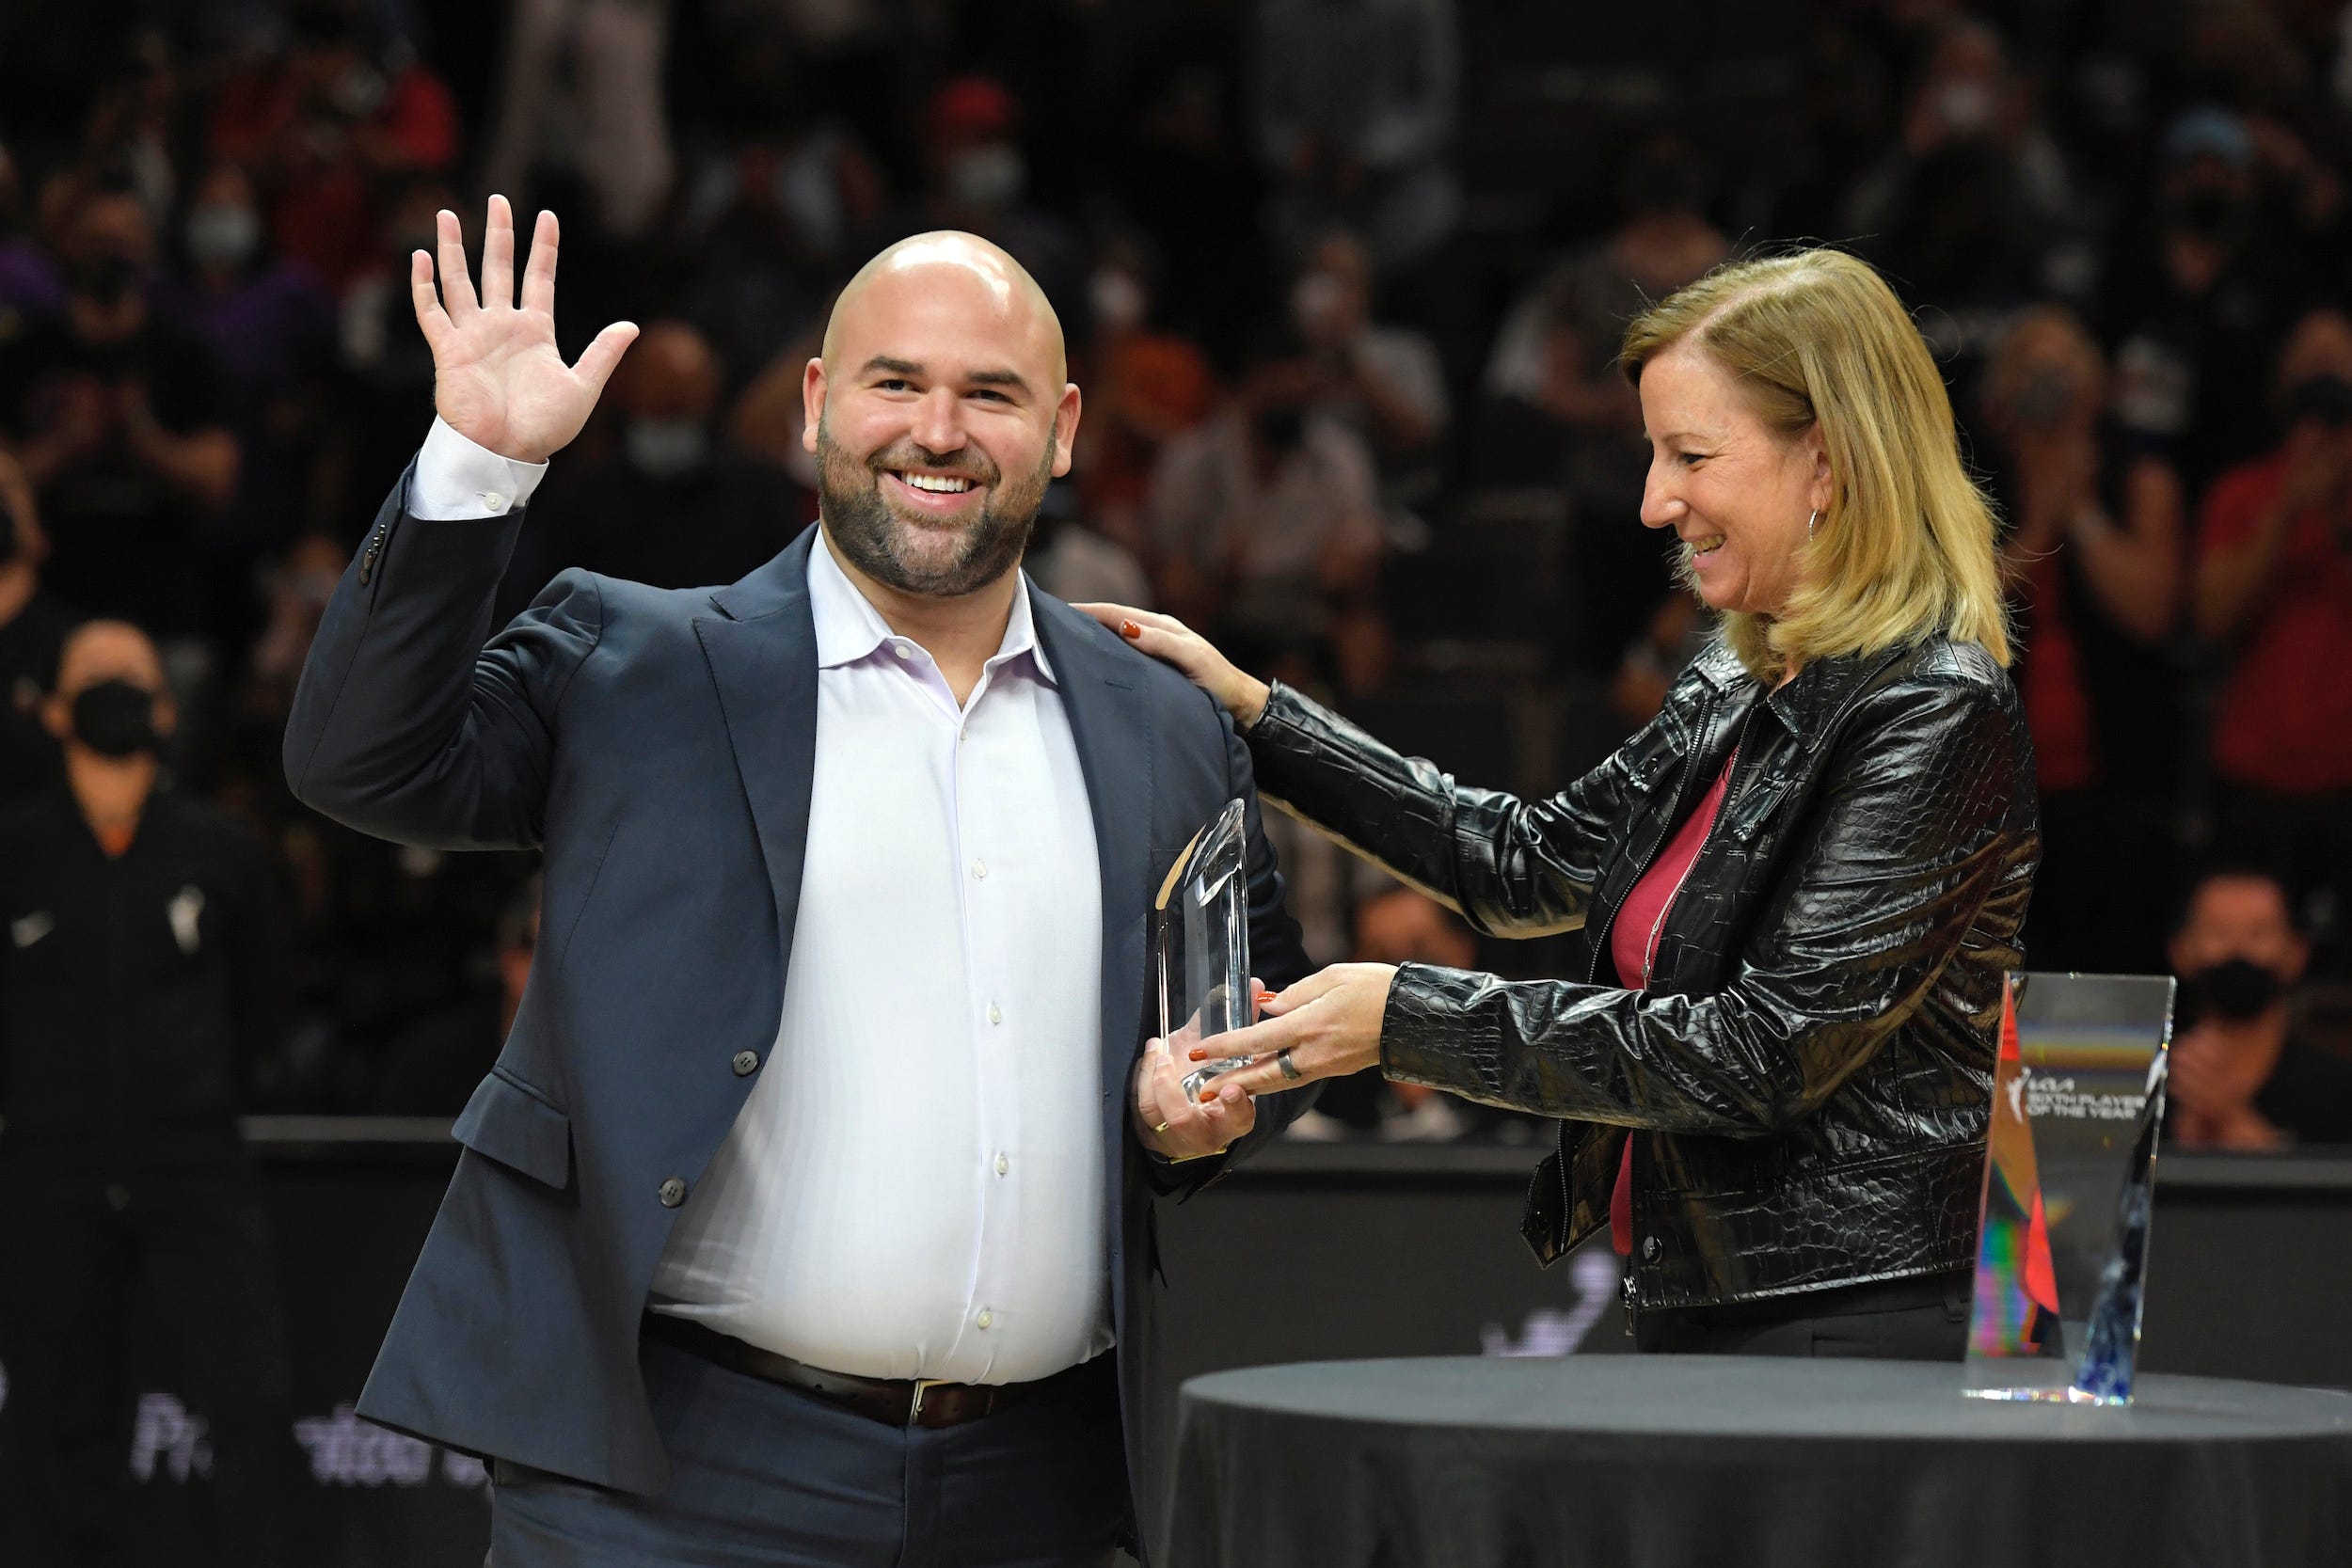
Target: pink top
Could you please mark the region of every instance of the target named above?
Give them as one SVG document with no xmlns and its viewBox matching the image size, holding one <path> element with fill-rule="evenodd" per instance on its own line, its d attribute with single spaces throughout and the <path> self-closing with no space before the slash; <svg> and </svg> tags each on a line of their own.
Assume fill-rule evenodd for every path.
<svg viewBox="0 0 2352 1568">
<path fill-rule="evenodd" d="M 1632 990 L 1646 990 L 1664 921 L 1720 811 L 1737 761 L 1736 752 L 1705 796 L 1630 891 L 1616 914 L 1610 935 L 1610 950 L 1621 985 Z M 1632 1139 L 1629 1135 L 1611 1202 L 1612 1244 L 1620 1256 L 1629 1255 L 1631 1241 L 1630 1187 Z"/>
</svg>

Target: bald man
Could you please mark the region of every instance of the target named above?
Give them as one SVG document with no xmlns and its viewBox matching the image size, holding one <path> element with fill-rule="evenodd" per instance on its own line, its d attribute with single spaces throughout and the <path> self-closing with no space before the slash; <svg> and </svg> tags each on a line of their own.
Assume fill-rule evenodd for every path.
<svg viewBox="0 0 2352 1568">
<path fill-rule="evenodd" d="M 491 1459 L 497 1568 L 709 1563 L 945 1568 L 1104 1563 L 1134 1529 L 1155 1198 L 1200 1187 L 1295 1113 L 1282 1100 L 1185 1099 L 1166 1049 L 1147 1043 L 1147 919 L 1159 881 L 1196 831 L 1234 797 L 1248 801 L 1248 899 L 1258 974 L 1277 985 L 1307 967 L 1259 821 L 1248 759 L 1220 711 L 1188 684 L 1028 583 L 1017 567 L 1046 484 L 1066 470 L 1081 408 L 1053 310 L 1004 252 L 964 233 L 917 235 L 877 257 L 843 291 L 803 388 L 823 521 L 730 587 L 668 591 L 568 571 L 485 647 L 491 602 L 525 503 L 550 456 L 576 436 L 635 328 L 612 325 L 569 367 L 553 348 L 556 220 L 541 214 L 516 302 L 512 215 L 493 198 L 477 297 L 453 214 L 412 265 L 418 320 L 436 357 L 437 419 L 326 613 L 285 737 L 289 781 L 302 800 L 358 829 L 419 846 L 543 848 L 546 894 L 535 968 L 503 1052 L 456 1125 L 460 1164 L 358 1407 L 366 1417 Z"/>
</svg>

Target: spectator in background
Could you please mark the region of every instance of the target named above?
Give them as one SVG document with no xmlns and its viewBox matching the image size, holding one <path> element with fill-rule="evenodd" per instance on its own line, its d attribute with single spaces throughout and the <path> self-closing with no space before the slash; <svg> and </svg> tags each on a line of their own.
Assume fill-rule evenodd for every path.
<svg viewBox="0 0 2352 1568">
<path fill-rule="evenodd" d="M 2026 941 L 2038 962 L 2057 969 L 2147 973 L 2160 962 L 2166 848 L 2173 847 L 2185 714 L 2170 646 L 2184 595 L 2185 566 L 2181 485 L 2169 462 L 2107 424 L 2107 366 L 2085 326 L 2061 306 L 2026 310 L 1998 341 L 1984 376 L 1980 460 L 1992 467 L 1997 509 L 2010 525 L 2000 557 L 2019 615 L 2023 657 L 2016 675 L 2032 735 L 2042 806 L 2043 857 Z"/>
<path fill-rule="evenodd" d="M 1219 393 L 1209 358 L 1200 344 L 1155 323 L 1156 279 L 1140 245 L 1116 240 L 1101 246 L 1089 290 L 1094 334 L 1083 384 L 1087 389 L 1086 418 L 1077 439 L 1073 471 L 1088 515 L 1100 531 L 1135 551 L 1144 546 L 1141 510 L 1157 453 L 1171 438 L 1197 426 L 1214 409 Z"/>
<path fill-rule="evenodd" d="M 2352 685 L 2338 675 L 2352 665 L 2352 318 L 2328 308 L 2299 321 L 2279 359 L 2276 398 L 2284 437 L 2274 451 L 2224 473 L 2205 499 L 2192 591 L 2193 622 L 2200 635 L 2227 651 L 2231 665 L 2216 711 L 2211 743 L 2222 844 L 2231 852 L 2289 877 L 2306 875 L 2329 894 L 2333 920 L 2352 911 Z"/>
<path fill-rule="evenodd" d="M 1654 299 L 1664 298 L 1727 260 L 1730 242 L 1706 215 L 1709 172 L 1688 143 L 1673 133 L 1657 133 L 1633 142 L 1614 175 L 1620 217 L 1608 234 L 1559 256 L 1505 313 L 1484 372 L 1485 416 L 1471 456 L 1476 484 L 1489 490 L 1558 490 L 1565 499 L 1573 559 L 1568 574 L 1576 604 L 1574 662 L 1597 671 L 1643 636 L 1672 586 L 1655 542 L 1629 524 L 1638 515 L 1650 454 L 1642 435 L 1638 400 L 1614 365 L 1624 326 Z"/>
<path fill-rule="evenodd" d="M 1363 234 L 1382 272 L 1401 272 L 1427 259 L 1451 235 L 1461 214 L 1462 193 L 1444 158 L 1456 120 L 1459 69 L 1456 23 L 1453 0 L 1258 0 L 1254 40 L 1254 127 L 1260 154 L 1276 184 L 1269 226 L 1296 253 L 1334 228 Z"/>
<path fill-rule="evenodd" d="M 51 790 L 63 779 L 58 746 L 40 721 L 40 704 L 53 688 L 64 641 L 80 618 L 41 589 L 40 567 L 47 551 L 31 487 L 12 460 L 0 452 L 0 810 Z"/>
<path fill-rule="evenodd" d="M 368 1094 L 368 1109 L 376 1115 L 453 1117 L 459 1113 L 494 1062 L 514 1024 L 532 970 L 540 926 L 542 879 L 534 873 L 513 895 L 500 913 L 495 934 L 496 989 L 457 1001 L 429 1015 L 397 1035 L 383 1053 Z"/>
<path fill-rule="evenodd" d="M 2084 214 L 2060 150 L 2042 124 L 2030 85 L 2012 68 L 1998 32 L 1965 17 L 1943 24 L 1902 117 L 1899 137 L 1848 193 L 1839 232 L 1857 237 L 1857 248 L 1905 279 L 1907 295 L 1933 303 L 1920 322 L 1962 403 L 1970 401 L 1975 374 L 2011 309 L 2036 295 L 2087 296 L 2095 281 L 2095 261 L 2081 242 Z"/>
<path fill-rule="evenodd" d="M 416 249 L 434 250 L 436 213 L 457 204 L 455 189 L 435 180 L 414 180 L 395 189 L 377 221 L 373 260 L 343 293 L 339 326 L 342 378 L 328 460 L 339 518 L 368 518 L 413 454 L 413 442 L 405 433 L 431 418 L 434 374 L 430 353 L 413 329 L 413 306 L 407 284 L 409 259 Z"/>
<path fill-rule="evenodd" d="M 1084 245 L 1061 220 L 1028 199 L 1029 167 L 1019 139 L 1020 106 L 999 81 L 969 74 L 949 79 L 930 98 L 924 118 L 926 185 L 918 200 L 895 225 L 891 238 L 935 230 L 955 230 L 975 233 L 1002 246 L 1032 274 L 1055 309 L 1070 342 L 1080 349 L 1090 342 L 1089 269 Z"/>
<path fill-rule="evenodd" d="M 114 1562 L 125 1512 L 133 1345 L 160 1330 L 169 1376 L 206 1418 L 226 1560 L 264 1568 L 285 1561 L 279 1537 L 298 1476 L 272 1248 L 235 1126 L 256 1071 L 279 1047 L 286 954 L 272 871 L 262 849 L 212 805 L 163 789 L 158 752 L 175 720 L 155 646 L 126 623 L 91 622 L 69 638 L 42 718 L 66 752 L 66 784 L 0 820 L 0 1255 L 11 1259 L 10 1288 L 0 1291 L 0 1355 L 10 1383 L 0 1418 L 0 1462 L 29 1481 L 30 1508 L 8 1521 L 9 1548 L 27 1562 Z"/>
<path fill-rule="evenodd" d="M 0 341 L 12 335 L 22 316 L 52 313 L 63 308 L 64 291 L 53 261 L 28 232 L 22 171 L 6 145 L 0 143 Z"/>
<path fill-rule="evenodd" d="M 675 166 L 662 87 L 672 8 L 668 0 L 520 0 L 512 6 L 501 87 L 481 182 L 490 190 L 540 191 L 550 176 L 585 190 L 588 202 L 564 206 L 590 230 L 621 240 L 644 232 L 669 193 Z"/>
<path fill-rule="evenodd" d="M 1433 451 L 1447 431 L 1450 414 L 1442 367 L 1433 342 L 1415 330 L 1373 322 L 1374 282 L 1371 256 L 1354 236 L 1335 231 L 1314 245 L 1292 287 L 1292 322 L 1309 349 L 1313 374 L 1311 407 L 1349 425 L 1372 451 L 1391 503 L 1408 506 L 1431 499 L 1438 485 Z"/>
<path fill-rule="evenodd" d="M 725 585 L 746 575 L 789 544 L 803 523 L 798 491 L 787 475 L 728 446 L 716 427 L 723 376 L 717 356 L 698 330 L 678 321 L 656 321 L 648 325 L 613 378 L 610 402 L 618 422 L 615 452 L 565 469 L 551 480 L 530 511 L 524 541 L 509 572 L 506 596 L 516 613 L 557 571 L 571 565 L 662 588 Z"/>
<path fill-rule="evenodd" d="M 1051 484 L 1037 516 L 1023 561 L 1024 569 L 1043 591 L 1067 602 L 1112 602 L 1152 608 L 1148 578 L 1139 561 L 1127 547 L 1088 525 L 1081 513 L 1079 495 L 1068 483 Z M 1145 594 L 1140 600 L 1120 596 L 1131 591 Z"/>
<path fill-rule="evenodd" d="M 1416 1085 L 1389 1083 L 1375 1069 L 1328 1082 L 1315 1108 L 1294 1122 L 1286 1136 L 1315 1141 L 1365 1133 L 1396 1142 L 1448 1142 L 1471 1136 L 1484 1123 L 1481 1109 L 1441 1091 Z M 1417 890 L 1392 884 L 1358 905 L 1351 961 L 1399 964 L 1414 962 L 1461 969 L 1474 967 L 1479 954 L 1475 939 L 1459 919 Z"/>
<path fill-rule="evenodd" d="M 299 531 L 317 501 L 315 467 L 334 367 L 336 320 L 334 301 L 306 267 L 267 256 L 257 194 L 244 168 L 219 163 L 195 184 L 183 235 L 191 280 L 175 297 L 176 316 L 206 340 L 223 371 L 225 404 L 240 454 L 236 490 L 227 506 L 197 517 L 207 574 L 208 625 L 230 661 L 235 662 L 255 627 L 254 583 L 260 560 L 283 548 Z"/>
<path fill-rule="evenodd" d="M 2170 1047 L 2166 1134 L 2183 1147 L 2244 1151 L 2271 1150 L 2296 1144 L 2352 1145 L 2352 1063 L 2297 1039 L 2288 993 L 2305 972 L 2311 948 L 2296 925 L 2287 889 L 2274 875 L 2255 868 L 2224 868 L 2205 874 L 2192 889 L 2170 948 L 2171 968 L 2181 980 L 2184 1026 Z"/>
<path fill-rule="evenodd" d="M 142 286 L 154 256 L 148 218 L 135 195 L 119 187 L 88 193 L 64 223 L 63 256 L 69 295 L 65 313 L 35 322 L 0 349 L 0 440 L 8 443 L 36 489 L 52 551 L 48 579 L 59 594 L 96 613 L 133 616 L 165 634 L 199 631 L 206 613 L 195 539 L 199 516 L 228 504 L 237 483 L 239 456 L 217 360 L 204 341 L 154 311 Z"/>
<path fill-rule="evenodd" d="M 2267 436 L 2265 392 L 2276 346 L 2310 298 L 2310 284 L 2297 251 L 2274 233 L 2260 204 L 2253 139 L 2238 117 L 2207 105 L 2181 115 L 2164 134 L 2153 233 L 2117 249 L 2118 264 L 2104 293 L 2112 313 L 2107 337 L 2117 341 L 2115 417 L 2124 429 L 2163 445 L 2191 495 L 2201 492 L 2222 469 L 2258 452 Z"/>
<path fill-rule="evenodd" d="M 338 293 L 373 260 L 371 239 L 380 188 L 390 182 L 450 170 L 460 149 L 455 103 L 439 76 L 413 56 L 371 48 L 361 0 L 293 0 L 293 45 L 285 54 L 230 75 L 213 102 L 208 153 L 258 170 L 268 199 L 268 230 L 277 254 L 304 264 Z"/>
<path fill-rule="evenodd" d="M 1342 422 L 1312 410 L 1316 373 L 1304 345 L 1293 332 L 1277 328 L 1254 348 L 1233 402 L 1215 418 L 1166 444 L 1155 470 L 1147 507 L 1147 535 L 1155 564 L 1157 594 L 1166 610 L 1198 626 L 1211 626 L 1297 680 L 1311 681 L 1335 658 L 1350 685 L 1370 684 L 1376 674 L 1379 634 L 1370 597 L 1384 547 L 1374 460 L 1360 437 Z"/>
</svg>

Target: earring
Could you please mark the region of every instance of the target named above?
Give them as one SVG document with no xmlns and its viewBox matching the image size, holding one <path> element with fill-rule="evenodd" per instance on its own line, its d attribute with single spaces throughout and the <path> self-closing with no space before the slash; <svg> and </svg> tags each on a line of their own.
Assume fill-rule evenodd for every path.
<svg viewBox="0 0 2352 1568">
<path fill-rule="evenodd" d="M 1809 543 L 1813 539 L 1820 514 L 1819 510 L 1815 509 L 1808 515 L 1807 536 Z"/>
</svg>

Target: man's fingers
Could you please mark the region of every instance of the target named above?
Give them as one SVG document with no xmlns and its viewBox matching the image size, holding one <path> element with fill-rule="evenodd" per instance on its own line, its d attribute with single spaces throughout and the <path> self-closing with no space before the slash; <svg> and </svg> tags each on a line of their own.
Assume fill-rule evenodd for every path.
<svg viewBox="0 0 2352 1568">
<path fill-rule="evenodd" d="M 429 253 L 420 249 L 411 256 L 411 280 L 412 301 L 418 324 L 429 346 L 437 351 L 443 339 L 452 327 L 435 287 L 433 263 Z"/>
<path fill-rule="evenodd" d="M 560 235 L 558 221 L 552 211 L 542 210 L 537 216 L 521 288 L 521 309 L 552 315 Z"/>
<path fill-rule="evenodd" d="M 576 372 L 589 387 L 592 395 L 598 395 L 626 351 L 638 336 L 639 328 L 634 323 L 619 322 L 611 325 L 601 331 L 581 355 L 574 368 Z"/>
<path fill-rule="evenodd" d="M 436 216 L 438 267 L 442 302 L 446 312 L 453 325 L 478 309 L 469 271 L 459 221 L 453 212 L 442 210 Z"/>
<path fill-rule="evenodd" d="M 483 265 L 481 302 L 485 309 L 511 308 L 515 305 L 514 272 L 515 239 L 511 206 L 503 196 L 489 197 Z"/>
</svg>

